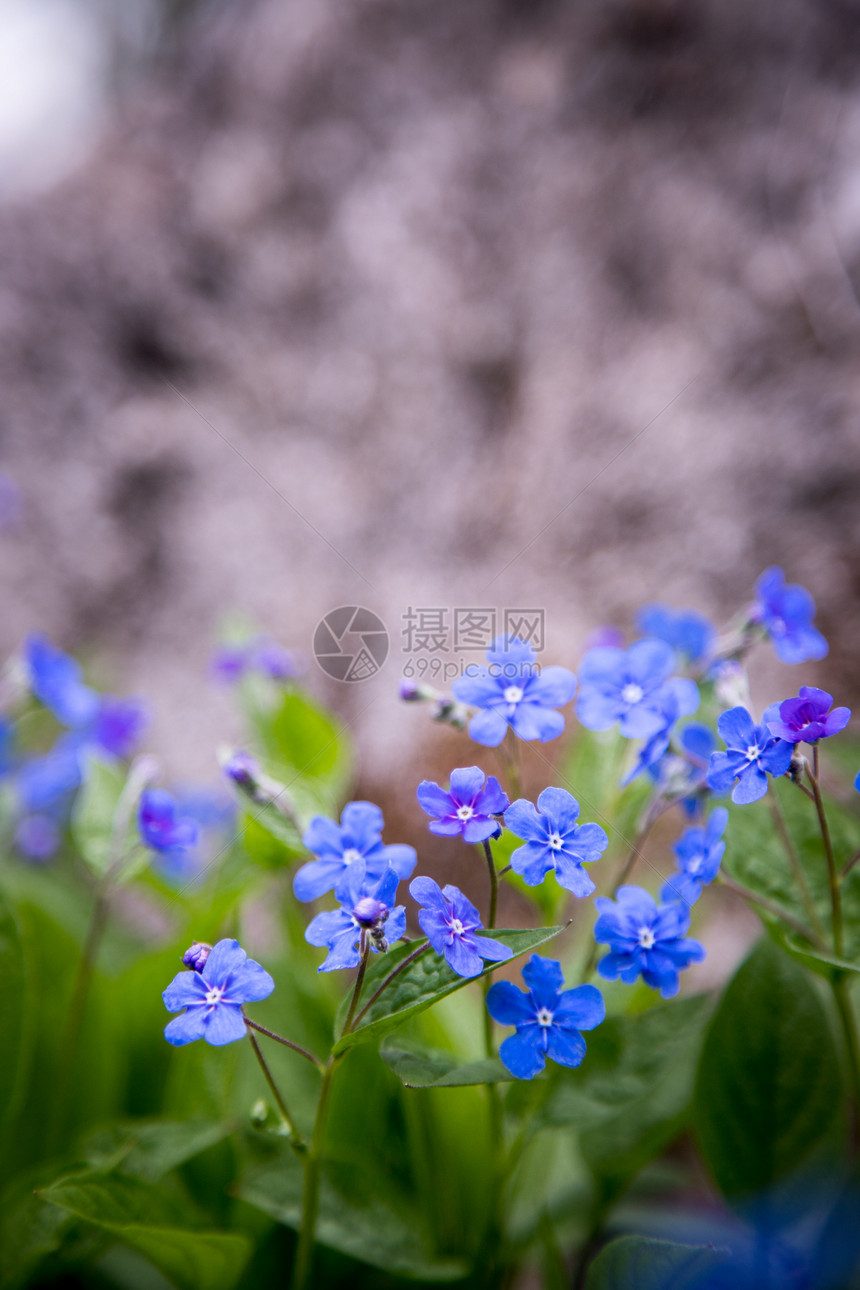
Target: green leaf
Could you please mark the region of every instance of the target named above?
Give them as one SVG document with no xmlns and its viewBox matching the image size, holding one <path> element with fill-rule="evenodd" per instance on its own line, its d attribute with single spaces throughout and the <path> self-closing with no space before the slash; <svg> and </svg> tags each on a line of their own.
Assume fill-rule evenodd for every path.
<svg viewBox="0 0 860 1290">
<path fill-rule="evenodd" d="M 157 1181 L 177 1167 L 225 1138 L 233 1130 L 231 1125 L 205 1120 L 174 1121 L 155 1120 L 123 1123 L 92 1133 L 84 1145 L 85 1156 L 96 1167 L 105 1168 L 107 1162 L 117 1161 L 117 1168 L 123 1172 L 150 1181 Z"/>
<path fill-rule="evenodd" d="M 121 879 L 125 881 L 145 867 L 149 858 L 146 849 L 141 846 L 132 810 L 123 839 L 114 840 L 115 817 L 119 801 L 127 780 L 116 768 L 92 754 L 87 754 L 84 782 L 76 797 L 72 813 L 71 830 L 74 842 L 83 860 L 96 875 L 103 876 L 114 863 L 123 860 Z"/>
<path fill-rule="evenodd" d="M 351 763 L 351 752 L 344 726 L 339 727 L 330 715 L 302 692 L 292 691 L 284 694 L 278 707 L 273 710 L 255 709 L 250 716 L 264 758 L 282 768 L 289 768 L 304 781 L 316 781 L 318 790 L 322 787 L 333 803 L 344 789 L 349 779 Z"/>
<path fill-rule="evenodd" d="M 335 1056 L 357 1044 L 377 1039 L 473 980 L 479 980 L 501 965 L 489 962 L 477 978 L 464 978 L 454 973 L 442 956 L 432 950 L 419 956 L 403 970 L 367 1012 L 360 1025 L 340 1039 L 333 1048 Z M 420 943 L 399 944 L 385 955 L 377 955 L 367 972 L 359 1003 L 358 1012 L 394 968 L 418 948 Z M 493 929 L 493 937 L 510 948 L 515 960 L 557 936 L 565 928 L 557 927 L 522 930 Z"/>
<path fill-rule="evenodd" d="M 696 1128 L 703 1154 L 724 1196 L 739 1203 L 762 1194 L 797 1172 L 815 1150 L 839 1133 L 843 1101 L 840 1060 L 831 1028 L 819 997 L 801 967 L 765 939 L 752 951 L 727 988 L 710 1025 L 703 1048 L 695 1095 Z"/>
<path fill-rule="evenodd" d="M 391 1274 L 418 1280 L 449 1281 L 462 1279 L 468 1269 L 461 1261 L 432 1254 L 424 1242 L 421 1217 L 400 1198 L 382 1195 L 379 1178 L 373 1187 L 369 1186 L 366 1167 L 328 1162 L 324 1168 L 321 1186 L 317 1238 L 319 1243 Z M 288 1160 L 283 1160 L 254 1174 L 240 1190 L 240 1197 L 288 1227 L 298 1230 L 301 1224 L 303 1172 Z"/>
<path fill-rule="evenodd" d="M 229 1290 L 237 1283 L 250 1254 L 250 1244 L 244 1236 L 232 1233 L 201 1231 L 177 1225 L 177 1203 L 175 1197 L 159 1191 L 143 1181 L 121 1175 L 90 1172 L 61 1180 L 37 1192 L 42 1198 L 109 1233 L 147 1258 L 182 1290 Z"/>
<path fill-rule="evenodd" d="M 29 1044 L 25 1043 L 27 1029 L 26 1020 L 27 1001 L 23 945 L 17 924 L 10 907 L 0 892 L 0 1033 L 3 1037 L 3 1059 L 0 1063 L 0 1128 L 4 1125 L 14 1108 Z"/>
<path fill-rule="evenodd" d="M 605 1178 L 620 1180 L 631 1176 L 681 1132 L 690 1113 L 697 1066 L 706 1023 L 712 1007 L 710 996 L 700 995 L 659 1005 L 643 1013 L 612 1018 L 587 1036 L 587 1056 L 579 1069 L 554 1071 L 554 1086 L 538 1125 L 569 1126 L 581 1130 L 581 1149 L 591 1169 Z"/>
<path fill-rule="evenodd" d="M 7 1188 L 0 1197 L 0 1286 L 5 1290 L 15 1290 L 31 1283 L 35 1271 L 44 1258 L 58 1250 L 74 1220 L 67 1212 L 45 1204 L 34 1194 L 33 1187 L 40 1179 L 32 1171 L 28 1171 Z"/>
<path fill-rule="evenodd" d="M 595 1259 L 589 1268 L 584 1290 L 644 1290 L 697 1290 L 724 1260 L 724 1253 L 709 1247 L 688 1246 L 637 1236 L 625 1236 L 611 1242 Z"/>
<path fill-rule="evenodd" d="M 380 1049 L 380 1056 L 405 1086 L 410 1088 L 459 1087 L 510 1081 L 514 1079 L 498 1058 L 486 1059 L 462 1063 L 451 1053 L 436 1049 L 428 1049 L 410 1040 L 385 1040 Z"/>
</svg>

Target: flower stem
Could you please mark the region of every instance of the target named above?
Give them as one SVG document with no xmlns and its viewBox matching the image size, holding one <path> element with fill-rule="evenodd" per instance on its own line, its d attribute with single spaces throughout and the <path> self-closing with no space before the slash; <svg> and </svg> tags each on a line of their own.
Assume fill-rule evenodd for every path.
<svg viewBox="0 0 860 1290">
<path fill-rule="evenodd" d="M 813 767 L 811 771 L 807 762 L 806 767 L 814 798 L 827 863 L 831 902 L 834 951 L 837 957 L 843 957 L 844 949 L 843 922 L 839 881 L 829 828 L 819 783 L 819 764 L 818 747 L 816 743 L 813 747 Z"/>
<path fill-rule="evenodd" d="M 844 880 L 848 875 L 860 859 L 860 850 L 857 850 L 844 867 L 840 876 L 840 880 Z"/>
<path fill-rule="evenodd" d="M 829 953 L 829 947 L 822 938 L 778 904 L 739 884 L 721 870 L 717 877 L 718 882 L 741 897 L 748 902 L 758 905 L 800 934 L 812 945 L 821 952 Z"/>
<path fill-rule="evenodd" d="M 796 849 L 793 843 L 782 808 L 774 791 L 768 798 L 775 825 L 791 863 L 805 909 L 812 925 L 820 937 L 824 931 Z"/>
<path fill-rule="evenodd" d="M 280 1035 L 245 1017 L 245 1025 L 303 1056 L 321 1072 L 325 1069 L 324 1064 L 310 1052 L 297 1044 Z"/>
<path fill-rule="evenodd" d="M 297 1130 L 293 1119 L 289 1112 L 283 1097 L 277 1086 L 252 1030 L 248 1028 L 247 1035 L 264 1076 L 279 1109 L 283 1122 L 287 1129 L 291 1146 L 295 1152 L 301 1156 L 305 1153 L 306 1147 Z M 246 1026 L 251 1025 L 245 1017 Z"/>
<path fill-rule="evenodd" d="M 306 1290 L 311 1283 L 312 1264 L 318 1214 L 322 1159 L 322 1151 L 332 1077 L 340 1058 L 330 1058 L 324 1072 L 310 1146 L 305 1156 L 305 1167 L 302 1207 L 302 1220 L 293 1273 L 292 1290 Z"/>
<path fill-rule="evenodd" d="M 347 1015 L 344 1025 L 342 1034 L 349 1032 L 361 992 L 367 967 L 370 949 L 366 931 L 362 929 L 360 939 L 360 950 L 361 958 Z"/>
<path fill-rule="evenodd" d="M 490 882 L 490 892 L 487 928 L 492 930 L 496 925 L 498 894 L 498 877 L 491 848 L 489 839 L 485 839 L 482 844 L 487 864 Z"/>
<path fill-rule="evenodd" d="M 364 1016 L 392 981 L 412 962 L 431 947 L 429 941 L 424 941 L 395 967 L 383 981 L 356 1017 L 353 1028 L 359 1024 Z"/>
</svg>

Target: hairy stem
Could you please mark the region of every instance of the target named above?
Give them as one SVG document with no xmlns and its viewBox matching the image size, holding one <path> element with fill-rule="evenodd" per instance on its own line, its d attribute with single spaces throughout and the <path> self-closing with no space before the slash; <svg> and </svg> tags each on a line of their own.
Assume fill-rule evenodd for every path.
<svg viewBox="0 0 860 1290">
<path fill-rule="evenodd" d="M 835 955 L 841 958 L 844 953 L 843 923 L 839 879 L 825 810 L 819 783 L 819 766 L 818 747 L 816 743 L 813 747 L 813 768 L 806 767 L 814 799 L 827 863 L 832 915 L 832 929 Z"/>
<path fill-rule="evenodd" d="M 264 1076 L 277 1105 L 284 1124 L 288 1131 L 290 1144 L 298 1155 L 304 1155 L 306 1148 L 300 1136 L 282 1095 L 273 1077 L 252 1030 L 248 1028 L 247 1035 Z M 251 1025 L 245 1017 L 246 1026 Z"/>
<path fill-rule="evenodd" d="M 487 864 L 490 882 L 490 891 L 488 920 L 486 925 L 488 929 L 494 929 L 496 924 L 499 882 L 489 839 L 485 839 L 482 845 Z"/>
<path fill-rule="evenodd" d="M 347 1034 L 351 1028 L 353 1019 L 364 981 L 370 949 L 366 932 L 362 930 L 360 940 L 360 948 L 361 958 L 347 1015 L 342 1033 Z"/>
<path fill-rule="evenodd" d="M 324 1064 L 309 1051 L 299 1045 L 280 1035 L 245 1017 L 246 1026 L 264 1035 L 301 1055 L 312 1064 L 321 1072 L 325 1069 Z"/>
</svg>

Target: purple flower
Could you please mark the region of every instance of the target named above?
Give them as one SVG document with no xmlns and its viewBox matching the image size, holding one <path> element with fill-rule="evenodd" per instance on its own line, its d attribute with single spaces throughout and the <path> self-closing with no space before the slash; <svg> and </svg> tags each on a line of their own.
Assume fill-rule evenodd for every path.
<svg viewBox="0 0 860 1290">
<path fill-rule="evenodd" d="M 845 728 L 851 716 L 851 710 L 846 707 L 839 707 L 831 710 L 833 699 L 831 695 L 822 690 L 806 686 L 802 686 L 798 696 L 773 705 L 764 714 L 763 723 L 773 735 L 792 744 L 803 742 L 812 744 L 838 733 Z"/>
<path fill-rule="evenodd" d="M 521 972 L 529 992 L 524 992 L 510 982 L 495 982 L 488 991 L 486 1003 L 489 1013 L 499 1024 L 516 1026 L 516 1033 L 501 1043 L 499 1055 L 506 1068 L 518 1079 L 530 1079 L 544 1069 L 547 1056 L 561 1065 L 574 1068 L 581 1064 L 586 1052 L 586 1045 L 580 1031 L 593 1029 L 605 1019 L 605 1003 L 599 990 L 588 984 L 562 991 L 563 977 L 560 962 L 534 954 Z"/>
<path fill-rule="evenodd" d="M 176 798 L 163 789 L 147 788 L 141 795 L 138 811 L 138 822 L 141 839 L 146 846 L 162 854 L 181 852 L 187 852 L 198 843 L 199 829 L 196 821 L 189 814 L 183 814 Z"/>
<path fill-rule="evenodd" d="M 100 699 L 95 691 L 83 683 L 81 666 L 72 658 L 56 648 L 44 635 L 36 633 L 28 637 L 24 649 L 24 666 L 30 690 L 53 714 L 62 724 L 74 728 L 88 725 L 96 717 Z"/>
<path fill-rule="evenodd" d="M 445 836 L 462 836 L 467 843 L 477 843 L 498 835 L 501 828 L 493 816 L 504 812 L 510 803 L 496 778 L 491 776 L 485 779 L 484 772 L 477 766 L 453 769 L 450 776 L 450 790 L 446 791 L 434 782 L 424 781 L 418 786 L 417 797 L 422 809 L 433 818 L 429 826 L 431 832 Z"/>
<path fill-rule="evenodd" d="M 732 792 L 732 801 L 738 804 L 747 804 L 758 800 L 766 794 L 768 789 L 768 775 L 781 776 L 787 772 L 793 752 L 793 745 L 775 736 L 763 725 L 756 725 L 745 708 L 739 706 L 724 712 L 717 720 L 718 730 L 727 748 L 725 752 L 713 752 L 706 778 L 709 788 L 719 793 L 728 791 L 734 780 L 738 781 Z"/>
<path fill-rule="evenodd" d="M 249 959 L 236 940 L 224 938 L 213 947 L 201 971 L 193 970 L 179 973 L 163 993 L 165 1006 L 169 1012 L 187 1011 L 167 1024 L 164 1032 L 166 1040 L 177 1047 L 203 1038 L 212 1045 L 221 1046 L 243 1038 L 246 1030 L 242 1009 L 243 1004 L 263 1000 L 274 991 L 274 979 L 256 962 Z"/>
<path fill-rule="evenodd" d="M 406 931 L 405 907 L 394 905 L 399 877 L 390 867 L 379 880 L 369 880 L 355 867 L 347 876 L 340 909 L 320 913 L 311 921 L 304 936 L 311 945 L 328 948 L 329 954 L 317 971 L 330 971 L 357 967 L 361 961 L 360 945 L 363 932 L 366 936 L 373 953 L 387 951 L 389 944 L 400 939 Z"/>
<path fill-rule="evenodd" d="M 247 646 L 237 646 L 225 645 L 219 647 L 213 655 L 210 664 L 210 671 L 212 678 L 226 684 L 233 684 L 239 681 L 244 674 L 248 664 Z"/>
<path fill-rule="evenodd" d="M 729 818 L 728 811 L 723 807 L 718 807 L 711 814 L 705 827 L 693 827 L 686 830 L 673 847 L 677 860 L 680 873 L 667 880 L 661 891 L 663 901 L 680 900 L 691 906 L 699 897 L 703 888 L 716 878 L 725 850 L 725 844 L 722 840 Z"/>
<path fill-rule="evenodd" d="M 414 870 L 417 858 L 414 848 L 404 844 L 383 845 L 381 838 L 384 821 L 380 808 L 368 801 L 349 802 L 344 808 L 339 826 L 335 821 L 319 816 L 313 818 L 303 837 L 303 845 L 318 858 L 301 866 L 294 876 L 293 889 L 298 900 L 311 901 L 334 889 L 337 899 L 351 889 L 346 879 L 352 865 L 358 865 L 360 875 L 379 880 L 390 866 L 401 880 L 408 878 Z"/>
<path fill-rule="evenodd" d="M 109 696 L 102 696 L 92 724 L 86 732 L 87 742 L 91 742 L 110 755 L 123 759 L 129 757 L 138 743 L 148 720 L 147 708 L 142 700 L 133 698 L 120 699 Z"/>
<path fill-rule="evenodd" d="M 442 890 L 435 881 L 428 877 L 420 876 L 410 883 L 410 894 L 422 907 L 419 913 L 419 923 L 433 948 L 445 958 L 450 968 L 459 976 L 470 978 L 480 974 L 484 966 L 482 959 L 498 962 L 512 958 L 512 951 L 497 940 L 475 934 L 483 925 L 479 913 L 458 888 L 448 884 Z"/>
<path fill-rule="evenodd" d="M 553 870 L 559 885 L 579 897 L 589 896 L 595 889 L 595 884 L 581 865 L 598 860 L 608 845 L 607 835 L 601 827 L 593 823 L 578 825 L 579 804 L 571 794 L 560 788 L 548 787 L 538 796 L 537 807 L 525 799 L 518 799 L 506 811 L 504 819 L 506 827 L 525 841 L 525 845 L 516 849 L 511 855 L 511 866 L 531 887 L 541 884 L 549 871 Z"/>
<path fill-rule="evenodd" d="M 756 601 L 752 610 L 752 621 L 758 623 L 772 640 L 776 654 L 782 662 L 789 664 L 821 659 L 828 654 L 828 644 L 823 636 L 813 625 L 815 603 L 809 592 L 800 585 L 785 583 L 785 575 L 780 567 L 771 567 L 764 572 L 756 583 Z"/>
<path fill-rule="evenodd" d="M 182 960 L 186 967 L 198 972 L 201 972 L 207 961 L 212 950 L 212 946 L 207 943 L 202 943 L 194 941 L 182 956 Z"/>
<path fill-rule="evenodd" d="M 635 642 L 627 651 L 613 647 L 601 647 L 591 650 L 585 655 L 580 670 L 580 687 L 576 711 L 580 722 L 590 730 L 605 730 L 618 723 L 621 734 L 628 738 L 647 739 L 665 731 L 669 709 L 679 717 L 695 712 L 699 702 L 698 688 L 691 679 L 670 676 L 675 662 L 674 650 L 663 641 L 646 639 Z"/>
<path fill-rule="evenodd" d="M 654 603 L 644 607 L 637 616 L 637 624 L 643 635 L 664 641 L 693 664 L 710 653 L 715 637 L 715 630 L 707 618 L 691 610 L 673 610 L 664 604 Z"/>
<path fill-rule="evenodd" d="M 611 951 L 599 962 L 598 971 L 607 980 L 619 979 L 629 984 L 640 976 L 651 987 L 659 990 L 664 998 L 673 997 L 679 990 L 679 971 L 705 957 L 704 947 L 697 941 L 685 936 L 690 920 L 689 908 L 678 900 L 658 906 L 648 892 L 637 886 L 621 886 L 616 893 L 616 901 L 602 897 L 595 900 L 599 915 L 594 929 L 595 941 L 609 945 Z"/>
<path fill-rule="evenodd" d="M 452 683 L 452 692 L 456 700 L 481 710 L 469 721 L 469 734 L 477 742 L 488 747 L 498 746 L 504 738 L 509 725 L 520 739 L 546 742 L 558 736 L 564 728 L 564 716 L 555 710 L 572 700 L 576 688 L 576 678 L 567 668 L 554 666 L 538 669 L 536 655 L 531 645 L 513 636 L 500 635 L 486 654 L 488 666 L 471 664 L 465 674 Z"/>
</svg>

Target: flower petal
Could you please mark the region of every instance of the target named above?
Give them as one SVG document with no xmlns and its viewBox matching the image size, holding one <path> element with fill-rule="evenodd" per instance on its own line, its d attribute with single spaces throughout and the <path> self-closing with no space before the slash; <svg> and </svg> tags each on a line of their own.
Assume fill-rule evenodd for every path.
<svg viewBox="0 0 860 1290">
<path fill-rule="evenodd" d="M 541 818 L 535 806 L 528 800 L 521 798 L 514 801 L 504 814 L 504 825 L 514 834 L 525 841 L 537 841 L 544 842 L 548 834 L 545 823 Z"/>
<path fill-rule="evenodd" d="M 477 766 L 470 766 L 451 770 L 450 777 L 451 795 L 457 803 L 471 805 L 483 786 L 485 778 L 483 770 Z"/>
<path fill-rule="evenodd" d="M 545 1059 L 539 1026 L 524 1026 L 513 1035 L 504 1040 L 499 1049 L 499 1056 L 508 1071 L 518 1079 L 531 1079 L 545 1068 Z"/>
<path fill-rule="evenodd" d="M 212 1046 L 222 1046 L 243 1039 L 247 1030 L 240 1006 L 221 1003 L 205 1013 L 203 1038 Z"/>
<path fill-rule="evenodd" d="M 606 1015 L 606 1008 L 603 996 L 595 986 L 587 984 L 563 992 L 556 1007 L 554 1020 L 558 1024 L 570 1025 L 579 1030 L 591 1030 L 602 1023 Z"/>
<path fill-rule="evenodd" d="M 507 731 L 508 723 L 500 711 L 489 709 L 485 709 L 474 716 L 469 723 L 469 734 L 474 741 L 486 747 L 495 747 L 502 743 Z"/>
<path fill-rule="evenodd" d="M 207 988 L 199 973 L 192 971 L 183 971 L 176 975 L 174 979 L 164 991 L 162 996 L 165 1006 L 169 1012 L 176 1012 L 183 1008 L 201 1003 L 206 993 Z"/>
<path fill-rule="evenodd" d="M 454 804 L 449 793 L 445 792 L 437 783 L 425 780 L 420 783 L 416 791 L 416 796 L 423 810 L 429 815 L 440 819 L 449 815 L 454 809 Z"/>
<path fill-rule="evenodd" d="M 486 1004 L 491 1017 L 501 1025 L 516 1025 L 534 1018 L 534 1013 L 529 996 L 509 981 L 501 981 L 493 984 L 487 993 Z"/>
<path fill-rule="evenodd" d="M 204 1023 L 206 1008 L 202 1006 L 196 1006 L 170 1021 L 165 1028 L 164 1035 L 167 1042 L 174 1046 L 182 1046 L 200 1039 L 204 1037 L 205 1029 Z"/>
<path fill-rule="evenodd" d="M 566 1029 L 553 1025 L 547 1029 L 547 1055 L 553 1060 L 567 1067 L 578 1067 L 582 1062 L 586 1053 L 586 1042 L 576 1029 Z"/>
</svg>

